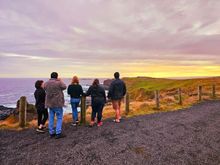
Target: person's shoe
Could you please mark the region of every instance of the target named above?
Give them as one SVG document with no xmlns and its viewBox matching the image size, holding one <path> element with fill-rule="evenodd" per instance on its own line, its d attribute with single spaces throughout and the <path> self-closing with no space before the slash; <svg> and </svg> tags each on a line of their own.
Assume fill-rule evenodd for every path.
<svg viewBox="0 0 220 165">
<path fill-rule="evenodd" d="M 92 120 L 89 125 L 89 127 L 93 127 L 95 124 L 94 120 L 93 122 Z"/>
<path fill-rule="evenodd" d="M 50 138 L 54 138 L 56 136 L 55 132 L 54 134 L 50 134 Z"/>
<path fill-rule="evenodd" d="M 103 122 L 100 122 L 96 125 L 99 127 L 103 125 Z"/>
<path fill-rule="evenodd" d="M 118 119 L 114 119 L 113 122 L 118 123 L 120 123 L 120 120 Z"/>
<path fill-rule="evenodd" d="M 44 126 L 41 128 L 45 129 L 48 127 Z"/>
<path fill-rule="evenodd" d="M 74 126 L 77 126 L 77 123 L 73 123 L 70 125 Z"/>
<path fill-rule="evenodd" d="M 61 133 L 59 135 L 58 133 L 55 137 L 55 139 L 58 139 L 66 137 L 67 136 Z"/>
<path fill-rule="evenodd" d="M 46 132 L 42 129 L 44 128 L 37 128 L 36 131 L 40 133 L 44 133 Z"/>
<path fill-rule="evenodd" d="M 78 125 L 79 124 L 79 120 L 76 120 L 76 124 Z"/>
</svg>

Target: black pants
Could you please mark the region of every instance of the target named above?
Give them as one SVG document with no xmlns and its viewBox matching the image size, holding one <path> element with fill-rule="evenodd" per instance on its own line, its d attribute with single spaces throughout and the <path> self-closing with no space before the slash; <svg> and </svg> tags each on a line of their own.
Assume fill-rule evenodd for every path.
<svg viewBox="0 0 220 165">
<path fill-rule="evenodd" d="M 102 113 L 104 105 L 103 103 L 93 103 L 92 106 L 92 113 L 91 120 L 94 121 L 95 121 L 96 115 L 97 113 L 97 117 L 98 123 L 101 122 L 102 117 Z"/>
<path fill-rule="evenodd" d="M 45 109 L 37 109 L 38 117 L 38 127 L 41 123 L 43 126 L 46 122 L 48 118 L 48 113 L 47 109 L 43 108 Z"/>
</svg>

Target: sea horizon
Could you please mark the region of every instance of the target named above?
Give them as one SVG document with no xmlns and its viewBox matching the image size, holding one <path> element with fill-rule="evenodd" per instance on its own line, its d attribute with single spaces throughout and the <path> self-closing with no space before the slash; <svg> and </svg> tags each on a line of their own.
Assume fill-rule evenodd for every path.
<svg viewBox="0 0 220 165">
<path fill-rule="evenodd" d="M 4 88 L 0 88 L 0 105 L 11 108 L 16 108 L 16 104 L 20 97 L 22 96 L 26 96 L 27 100 L 27 102 L 31 104 L 35 104 L 34 93 L 35 89 L 34 85 L 36 81 L 40 79 L 46 81 L 49 79 L 47 78 L 0 78 L 0 86 L 4 86 Z M 89 86 L 92 84 L 93 80 L 93 78 L 82 78 L 80 79 L 80 83 L 82 86 L 84 91 L 88 90 Z M 64 90 L 65 103 L 65 107 L 64 108 L 66 113 L 72 112 L 71 111 L 71 109 L 69 101 L 70 99 L 68 95 L 66 90 Z M 63 78 L 64 83 L 68 86 L 70 84 L 71 80 L 71 78 Z M 100 83 L 102 84 L 105 79 L 100 79 Z"/>
<path fill-rule="evenodd" d="M 0 88 L 0 105 L 4 105 L 3 106 L 15 108 L 16 106 L 17 100 L 22 96 L 26 96 L 29 103 L 33 104 L 35 103 L 34 94 L 35 89 L 34 84 L 36 80 L 42 80 L 46 81 L 50 78 L 37 78 L 33 77 L 23 78 L 11 78 L 13 77 L 3 78 L 1 76 L 0 81 L 0 86 L 3 87 L 4 85 L 4 88 Z M 83 87 L 84 91 L 86 91 L 90 85 L 91 85 L 94 78 L 80 78 L 80 83 Z M 207 78 L 213 78 L 218 76 L 195 76 L 193 77 L 168 77 L 164 79 L 168 79 L 181 80 L 188 79 Z M 68 109 L 70 109 L 69 104 L 69 97 L 65 89 L 64 93 L 66 104 L 65 104 Z M 63 81 L 67 84 L 65 85 L 69 85 L 71 81 L 71 78 L 63 78 Z M 100 79 L 100 83 L 103 84 L 104 80 L 110 79 L 112 78 L 98 78 Z M 136 76 L 139 77 L 147 77 L 145 76 Z M 156 77 L 151 77 L 154 78 Z"/>
<path fill-rule="evenodd" d="M 123 79 L 124 78 L 137 78 L 142 77 L 157 78 L 172 79 L 190 79 L 205 78 L 211 78 L 220 77 L 220 76 L 185 76 L 169 77 L 155 77 L 151 76 L 153 77 L 149 76 L 125 76 L 123 77 L 124 76 L 120 77 Z M 50 79 L 50 77 L 0 77 L 0 79 Z M 114 77 L 79 77 L 79 79 L 84 79 L 82 80 L 91 79 L 96 79 L 94 78 L 101 79 L 114 79 Z M 72 79 L 72 77 L 59 77 L 62 79 Z"/>
</svg>

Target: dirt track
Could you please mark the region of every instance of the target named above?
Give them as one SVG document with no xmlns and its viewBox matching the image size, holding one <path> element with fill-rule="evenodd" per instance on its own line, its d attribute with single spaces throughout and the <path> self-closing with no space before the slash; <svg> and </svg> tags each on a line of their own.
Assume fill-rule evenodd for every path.
<svg viewBox="0 0 220 165">
<path fill-rule="evenodd" d="M 171 165 L 169 164 L 178 165 L 201 165 L 205 164 L 210 165 L 220 165 L 220 101 L 210 101 L 195 106 L 186 110 L 156 114 L 125 119 L 119 124 L 114 123 L 110 120 L 105 121 L 103 127 L 97 128 L 98 127 L 90 128 L 81 126 L 76 129 L 68 124 L 63 127 L 64 132 L 67 136 L 66 138 L 57 140 L 48 138 L 48 133 L 42 135 L 36 134 L 33 128 L 19 132 L 2 130 L 0 132 L 0 165 L 11 164 L 62 164 L 134 164 Z"/>
</svg>

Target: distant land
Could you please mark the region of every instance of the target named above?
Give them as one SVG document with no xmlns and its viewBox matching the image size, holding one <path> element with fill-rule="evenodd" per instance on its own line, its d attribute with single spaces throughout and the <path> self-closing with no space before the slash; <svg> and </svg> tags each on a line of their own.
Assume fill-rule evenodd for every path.
<svg viewBox="0 0 220 165">
<path fill-rule="evenodd" d="M 128 77 L 126 78 L 121 78 L 125 81 L 130 98 L 130 111 L 128 117 L 154 113 L 171 111 L 178 110 L 188 107 L 198 103 L 198 86 L 203 86 L 202 91 L 203 96 L 203 100 L 220 99 L 220 77 L 205 77 L 182 79 L 163 78 L 141 77 Z M 12 115 L 6 120 L 1 124 L 3 125 L 13 127 L 17 126 L 17 117 Z M 104 115 L 104 119 L 113 117 L 114 113 L 111 104 L 107 103 L 105 107 L 103 117 Z M 155 109 L 155 90 L 159 90 L 160 105 L 160 109 Z M 182 88 L 182 97 L 183 103 L 182 105 L 178 104 L 178 88 Z M 72 118 L 71 114 L 65 114 L 65 122 L 71 122 Z M 36 124 L 33 114 L 29 121 L 30 126 L 35 126 Z M 216 85 L 216 96 L 214 99 L 212 96 L 212 89 L 213 85 Z M 91 108 L 89 105 L 87 112 L 87 120 L 90 120 Z M 30 84 L 33 89 L 33 80 L 26 82 L 25 87 L 30 86 Z M 113 79 L 106 79 L 106 86 L 108 86 Z M 86 80 L 91 80 L 87 83 L 86 81 L 84 83 L 89 85 L 92 82 L 90 77 Z M 125 108 L 123 103 L 122 107 L 123 111 L 123 115 L 125 115 Z M 65 91 L 66 101 L 69 98 Z M 69 78 L 64 80 L 69 83 Z M 16 83 L 16 80 L 14 84 L 21 85 L 21 83 Z M 68 100 L 65 104 L 69 105 Z M 21 78 L 18 82 L 22 82 Z M 21 93 L 25 94 L 21 90 L 20 94 Z M 85 79 L 81 78 L 81 80 L 85 80 Z M 8 82 L 13 82 L 12 80 Z M 29 90 L 33 92 L 32 89 Z"/>
</svg>

